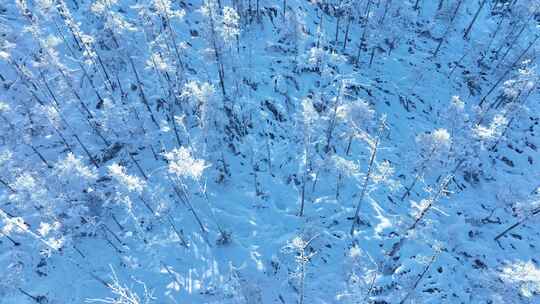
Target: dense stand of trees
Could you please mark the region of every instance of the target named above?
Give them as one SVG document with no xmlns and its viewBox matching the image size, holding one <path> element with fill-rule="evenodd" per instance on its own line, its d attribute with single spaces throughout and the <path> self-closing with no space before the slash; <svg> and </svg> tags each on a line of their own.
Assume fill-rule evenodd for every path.
<svg viewBox="0 0 540 304">
<path fill-rule="evenodd" d="M 276 124 L 285 126 L 291 147 L 286 157 L 294 168 L 280 171 L 297 195 L 297 201 L 288 202 L 298 218 L 315 216 L 312 200 L 331 183 L 335 199 L 349 208 L 351 222 L 348 241 L 358 247 L 359 233 L 368 223 L 363 214 L 364 205 L 376 191 L 390 191 L 396 165 L 403 176 L 399 193 L 390 195 L 399 204 L 414 198 L 420 200 L 404 223 L 396 241 L 381 259 L 386 264 L 374 272 L 373 282 L 361 291 L 367 299 L 373 292 L 376 277 L 395 272 L 401 247 L 421 229 L 432 229 L 426 220 L 433 208 L 459 188 L 457 177 L 482 176 L 486 156 L 494 151 L 509 137 L 513 124 L 520 120 L 532 96 L 539 96 L 537 71 L 540 4 L 531 0 L 436 1 L 434 15 L 427 15 L 428 1 L 361 0 L 283 1 L 243 0 L 203 0 L 196 7 L 184 1 L 155 0 L 127 7 L 122 1 L 16 1 L 12 4 L 1 4 L 11 15 L 0 13 L 0 30 L 6 38 L 0 42 L 0 78 L 5 96 L 0 102 L 1 137 L 0 164 L 0 236 L 6 240 L 8 251 L 20 248 L 47 257 L 72 251 L 85 260 L 85 253 L 78 247 L 83 238 L 97 236 L 121 256 L 132 241 L 150 251 L 156 250 L 153 234 L 171 235 L 181 250 L 191 250 L 196 239 L 186 223 L 192 220 L 207 247 L 224 246 L 234 241 L 234 232 L 224 225 L 216 206 L 217 194 L 208 192 L 208 184 L 226 185 L 241 175 L 230 168 L 248 156 L 255 198 L 269 196 L 262 179 L 276 176 L 284 164 L 277 164 Z M 408 164 L 392 164 L 380 156 L 394 130 L 384 113 L 375 110 L 381 101 L 361 97 L 360 73 L 373 69 L 394 57 L 396 49 L 408 49 L 412 57 L 429 53 L 427 60 L 440 62 L 456 54 L 460 54 L 444 73 L 454 80 L 461 69 L 479 71 L 476 80 L 463 79 L 472 91 L 465 104 L 461 97 L 440 101 L 448 105 L 435 130 L 417 133 L 412 159 Z M 268 34 L 263 27 L 273 25 L 280 40 L 273 45 L 290 68 L 281 75 L 252 75 L 252 67 L 258 64 L 252 49 L 254 36 Z M 306 303 L 309 265 L 316 253 L 309 250 L 317 235 L 300 235 L 287 248 L 295 256 L 298 303 Z M 115 295 L 107 303 L 151 303 L 153 296 L 146 290 L 141 297 L 120 283 L 113 269 L 112 284 L 102 281 Z M 413 286 L 402 295 L 402 304 L 409 298 L 441 251 L 437 250 Z M 534 204 L 517 223 L 498 234 L 495 241 L 540 212 Z M 283 104 L 270 98 L 260 101 L 257 89 L 265 83 L 273 83 L 271 95 L 284 100 Z M 411 47 L 417 37 L 429 37 L 431 49 L 423 53 Z M 16 284 L 12 287 L 39 304 L 45 300 Z M 344 186 L 354 185 L 354 202 L 344 201 Z M 490 25 L 491 34 L 477 33 L 480 23 Z M 451 52 L 458 40 L 465 52 Z M 406 112 L 412 111 L 407 96 L 402 103 Z M 313 12 L 311 21 L 302 20 L 306 10 Z M 306 74 L 311 83 L 299 83 Z M 190 219 L 179 220 L 181 214 L 189 214 Z"/>
</svg>

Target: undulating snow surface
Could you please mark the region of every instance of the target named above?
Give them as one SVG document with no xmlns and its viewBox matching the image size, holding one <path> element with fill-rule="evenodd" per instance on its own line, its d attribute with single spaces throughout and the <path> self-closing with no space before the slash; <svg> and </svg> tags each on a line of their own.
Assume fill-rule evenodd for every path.
<svg viewBox="0 0 540 304">
<path fill-rule="evenodd" d="M 0 9 L 0 303 L 130 303 L 540 303 L 540 114 L 538 73 L 540 2 L 536 0 L 173 0 L 3 0 Z"/>
</svg>

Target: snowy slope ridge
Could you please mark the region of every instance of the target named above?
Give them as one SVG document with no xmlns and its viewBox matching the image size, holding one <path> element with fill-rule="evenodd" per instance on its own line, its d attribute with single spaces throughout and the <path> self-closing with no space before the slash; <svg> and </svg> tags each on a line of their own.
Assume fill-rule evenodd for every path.
<svg viewBox="0 0 540 304">
<path fill-rule="evenodd" d="M 5 0 L 0 6 L 0 304 L 27 303 L 301 303 L 540 303 L 540 114 L 538 75 L 540 4 L 539 0 L 283 0 Z"/>
</svg>

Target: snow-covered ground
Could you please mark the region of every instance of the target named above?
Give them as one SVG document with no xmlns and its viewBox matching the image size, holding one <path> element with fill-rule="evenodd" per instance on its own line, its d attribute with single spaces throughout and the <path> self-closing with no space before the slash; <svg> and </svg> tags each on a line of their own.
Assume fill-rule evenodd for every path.
<svg viewBox="0 0 540 304">
<path fill-rule="evenodd" d="M 540 153 L 540 112 L 537 65 L 540 3 L 534 0 L 504 1 L 433 0 L 407 1 L 375 0 L 280 1 L 262 0 L 151 1 L 123 0 L 6 0 L 0 7 L 0 303 L 443 303 L 540 303 Z M 366 46 L 357 51 L 363 37 Z M 470 32 L 463 34 L 474 19 Z"/>
</svg>

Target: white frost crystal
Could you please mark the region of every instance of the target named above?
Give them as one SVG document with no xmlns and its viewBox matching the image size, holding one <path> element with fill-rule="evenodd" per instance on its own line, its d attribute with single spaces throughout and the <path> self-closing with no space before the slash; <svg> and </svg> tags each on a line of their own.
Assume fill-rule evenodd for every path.
<svg viewBox="0 0 540 304">
<path fill-rule="evenodd" d="M 112 163 L 108 168 L 109 174 L 114 178 L 123 186 L 130 192 L 142 193 L 146 184 L 145 181 L 135 176 L 127 174 L 125 168 L 117 163 Z"/>
<path fill-rule="evenodd" d="M 520 261 L 520 262 L 511 265 L 504 268 L 501 277 L 506 281 L 519 284 L 519 290 L 521 295 L 525 297 L 533 297 L 534 294 L 540 293 L 540 268 L 536 267 L 531 261 L 525 262 Z"/>
<path fill-rule="evenodd" d="M 169 161 L 168 171 L 178 177 L 187 177 L 191 178 L 195 180 L 199 180 L 202 176 L 203 172 L 209 165 L 205 161 L 200 159 L 196 159 L 193 157 L 191 149 L 183 147 L 181 147 L 172 150 L 164 154 L 165 158 Z"/>
</svg>

